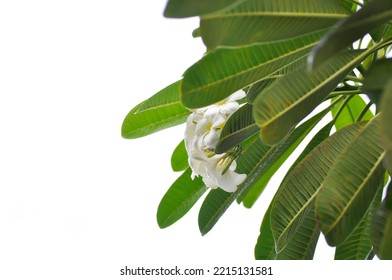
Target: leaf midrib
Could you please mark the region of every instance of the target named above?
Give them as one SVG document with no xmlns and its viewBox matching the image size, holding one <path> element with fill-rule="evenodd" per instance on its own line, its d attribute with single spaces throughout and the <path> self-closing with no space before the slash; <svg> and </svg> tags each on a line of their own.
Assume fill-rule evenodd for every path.
<svg viewBox="0 0 392 280">
<path fill-rule="evenodd" d="M 375 171 L 379 166 L 381 164 L 386 152 L 384 151 L 379 157 L 378 159 L 373 166 L 373 167 L 369 172 L 365 178 L 362 183 L 357 189 L 343 208 L 341 212 L 337 217 L 335 221 L 329 226 L 330 227 L 323 232 L 326 236 L 330 231 L 334 229 L 334 228 L 342 219 L 347 210 L 352 204 L 352 203 L 358 195 L 363 189 L 366 184 Z"/>
</svg>

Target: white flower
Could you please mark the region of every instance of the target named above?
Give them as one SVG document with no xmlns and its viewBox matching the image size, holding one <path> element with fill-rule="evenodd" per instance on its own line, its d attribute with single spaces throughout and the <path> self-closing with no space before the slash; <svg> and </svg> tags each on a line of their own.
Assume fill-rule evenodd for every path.
<svg viewBox="0 0 392 280">
<path fill-rule="evenodd" d="M 236 161 L 225 155 L 226 154 L 220 154 L 222 155 L 217 155 L 211 158 L 207 163 L 206 169 L 207 175 L 208 180 L 204 180 L 206 176 L 203 177 L 203 181 L 205 182 L 208 187 L 214 188 L 219 187 L 228 192 L 232 192 L 236 191 L 239 184 L 243 183 L 246 178 L 246 174 L 239 174 L 235 172 L 237 166 Z"/>
<path fill-rule="evenodd" d="M 237 188 L 246 178 L 246 174 L 239 174 L 235 172 L 236 166 L 235 156 L 227 154 L 215 154 L 214 150 L 218 142 L 221 131 L 228 118 L 240 107 L 237 101 L 246 95 L 242 92 L 238 91 L 224 100 L 216 104 L 207 107 L 194 110 L 192 114 L 188 117 L 185 133 L 185 145 L 188 155 L 188 161 L 192 171 L 192 179 L 196 176 L 201 176 L 207 187 L 214 188 L 219 187 L 229 192 L 234 192 Z"/>
</svg>

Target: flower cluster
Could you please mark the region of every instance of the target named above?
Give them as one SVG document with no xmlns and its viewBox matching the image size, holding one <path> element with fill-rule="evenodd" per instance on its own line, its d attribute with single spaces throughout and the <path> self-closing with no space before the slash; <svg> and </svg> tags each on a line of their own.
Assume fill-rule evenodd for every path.
<svg viewBox="0 0 392 280">
<path fill-rule="evenodd" d="M 238 185 L 245 181 L 246 175 L 236 173 L 235 170 L 237 165 L 235 160 L 237 155 L 231 153 L 215 154 L 214 150 L 218 142 L 221 131 L 228 118 L 239 108 L 239 103 L 236 101 L 246 96 L 242 91 L 238 91 L 219 103 L 195 110 L 188 118 L 185 133 L 185 144 L 189 160 L 189 164 L 192 170 L 192 179 L 196 176 L 201 176 L 207 187 L 214 188 L 219 187 L 228 192 L 232 192 L 236 191 Z"/>
</svg>

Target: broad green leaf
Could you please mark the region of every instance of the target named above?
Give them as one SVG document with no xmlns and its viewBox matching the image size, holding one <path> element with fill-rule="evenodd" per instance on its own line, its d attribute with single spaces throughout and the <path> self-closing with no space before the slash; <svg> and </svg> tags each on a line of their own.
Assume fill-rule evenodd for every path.
<svg viewBox="0 0 392 280">
<path fill-rule="evenodd" d="M 311 210 L 305 218 L 303 223 L 294 236 L 292 241 L 278 254 L 275 251 L 275 245 L 270 224 L 270 215 L 272 203 L 271 204 L 264 216 L 256 246 L 255 247 L 255 258 L 258 260 L 308 260 L 313 259 L 313 257 L 320 233 L 317 222 L 314 209 Z"/>
<path fill-rule="evenodd" d="M 228 193 L 220 189 L 211 190 L 205 199 L 201 207 L 199 214 L 199 229 L 203 235 L 209 232 L 235 199 L 240 196 L 247 194 L 249 190 L 253 189 L 257 186 L 258 190 L 257 195 L 258 197 L 266 185 L 265 179 L 267 175 L 271 178 L 273 174 L 270 175 L 270 170 L 276 170 L 300 143 L 303 139 L 318 122 L 329 110 L 326 109 L 305 122 L 296 129 L 283 141 L 273 147 L 267 146 L 263 143 L 257 135 L 250 137 L 243 145 L 243 149 L 240 157 L 237 161 L 237 172 L 241 174 L 247 174 L 246 180 L 239 186 L 237 191 L 233 193 Z M 260 189 L 260 182 L 263 182 L 264 186 Z"/>
<path fill-rule="evenodd" d="M 171 166 L 174 172 L 175 171 L 182 171 L 188 168 L 189 167 L 188 160 L 188 155 L 186 150 L 184 141 L 181 141 L 177 146 L 173 152 L 172 156 L 171 157 Z"/>
<path fill-rule="evenodd" d="M 379 142 L 379 137 L 380 121 L 377 115 L 366 125 L 362 131 L 358 134 L 341 154 L 334 164 L 323 182 L 316 200 L 316 210 L 321 229 L 329 245 L 335 246 L 343 242 L 353 231 L 362 219 L 375 196 L 380 185 L 384 178 L 384 170 L 382 167 L 382 162 L 385 153 Z"/>
<path fill-rule="evenodd" d="M 254 251 L 256 261 L 257 260 L 275 260 L 277 255 L 275 251 L 275 244 L 270 225 L 270 211 L 272 203 L 271 203 L 264 215 L 260 229 L 260 233 L 257 240 Z"/>
<path fill-rule="evenodd" d="M 391 77 L 392 69 L 392 59 L 381 59 L 383 60 L 378 60 L 373 63 L 370 67 L 366 73 L 365 80 L 362 89 L 374 103 L 378 106 L 382 98 L 382 94 L 386 85 L 388 81 Z"/>
<path fill-rule="evenodd" d="M 193 108 L 203 107 L 217 102 L 227 97 L 233 93 L 254 83 L 266 77 L 289 64 L 307 55 L 309 51 L 321 38 L 324 32 L 318 32 L 301 37 L 279 42 L 259 44 L 235 49 L 219 49 L 209 53 L 185 72 L 182 84 L 182 91 L 181 100 L 186 107 Z"/>
<path fill-rule="evenodd" d="M 160 228 L 164 228 L 170 226 L 184 216 L 192 207 L 203 194 L 206 190 L 206 188 L 200 177 L 196 177 L 193 181 L 191 178 L 192 171 L 189 167 L 173 184 L 166 193 L 159 204 L 157 214 L 157 218 L 158 224 Z"/>
<path fill-rule="evenodd" d="M 359 123 L 345 127 L 329 137 L 310 152 L 283 181 L 275 196 L 273 207 L 271 211 L 271 225 L 276 243 L 276 247 L 278 252 L 282 250 L 291 240 L 303 222 L 306 216 L 312 208 L 316 197 L 320 189 L 322 183 L 336 160 L 349 144 L 362 129 L 364 123 Z"/>
<path fill-rule="evenodd" d="M 350 100 L 343 109 L 338 117 L 335 122 L 335 128 L 338 130 L 348 125 L 355 123 L 358 117 L 366 106 L 366 104 L 364 100 L 358 95 L 354 95 Z M 370 120 L 373 116 L 373 114 L 369 109 L 365 114 L 362 120 Z M 338 107 L 335 107 L 331 109 L 332 116 L 335 117 L 339 109 Z"/>
<path fill-rule="evenodd" d="M 199 16 L 226 9 L 233 7 L 241 2 L 245 1 L 243 0 L 191 0 L 186 1 L 182 0 L 169 0 L 166 6 L 164 13 L 164 17 L 177 18 L 182 18 L 195 16 Z"/>
<path fill-rule="evenodd" d="M 370 34 L 372 38 L 375 42 L 379 42 L 384 38 L 388 38 L 392 36 L 392 25 L 390 24 L 385 24 L 380 27 L 377 28 L 371 32 L 370 33 Z"/>
<path fill-rule="evenodd" d="M 265 188 L 272 177 L 286 160 L 304 139 L 308 134 L 315 126 L 325 115 L 329 111 L 329 107 L 321 112 L 310 119 L 302 125 L 295 130 L 293 132 L 284 143 L 276 145 L 276 149 L 271 149 L 271 152 L 274 156 L 270 158 L 268 156 L 269 163 L 263 167 L 264 169 L 262 175 L 258 180 L 253 183 L 253 186 L 244 191 L 239 198 L 243 203 L 244 206 L 250 209 L 257 200 Z"/>
<path fill-rule="evenodd" d="M 215 153 L 219 153 L 218 154 L 226 152 L 230 149 L 238 145 L 243 141 L 255 134 L 259 131 L 258 127 L 255 123 L 253 119 L 252 112 L 252 107 L 250 104 L 246 104 L 240 108 L 229 118 L 224 126 L 220 135 L 219 140 L 215 149 Z"/>
<path fill-rule="evenodd" d="M 278 142 L 307 115 L 317 107 L 338 84 L 349 73 L 368 55 L 362 51 L 348 51 L 336 56 L 314 72 L 308 72 L 305 68 L 291 73 L 280 79 L 279 83 L 275 83 L 262 92 L 256 99 L 253 106 L 255 120 L 261 129 L 260 136 L 265 143 L 270 144 L 274 144 Z"/>
<path fill-rule="evenodd" d="M 381 138 L 383 146 L 386 152 L 386 167 L 389 173 L 392 174 L 392 121 L 391 123 L 392 117 L 392 112 L 391 108 L 392 100 L 392 79 L 389 79 L 386 85 L 383 95 L 381 106 L 382 110 L 381 116 Z"/>
<path fill-rule="evenodd" d="M 131 139 L 145 136 L 153 133 L 185 122 L 190 111 L 183 106 L 180 101 L 180 80 L 162 90 L 142 103 L 138 105 L 127 114 L 122 125 L 122 137 L 129 139 Z"/>
<path fill-rule="evenodd" d="M 349 237 L 342 243 L 336 247 L 335 254 L 335 260 L 365 260 L 369 254 L 372 248 L 370 233 L 371 232 L 372 222 L 375 211 L 379 208 L 381 204 L 382 188 L 380 188 L 378 192 L 366 214 L 358 225 Z"/>
<path fill-rule="evenodd" d="M 323 39 L 314 49 L 309 57 L 309 65 L 314 69 L 316 68 L 340 51 L 344 49 L 358 39 L 362 37 L 377 27 L 392 19 L 392 2 L 389 0 L 372 0 L 356 13 L 344 20 Z"/>
<path fill-rule="evenodd" d="M 219 46 L 240 46 L 263 42 L 285 40 L 328 28 L 334 25 L 341 19 L 347 17 L 350 13 L 338 0 L 298 0 L 294 1 L 280 0 L 246 0 L 233 8 L 225 11 L 211 14 L 201 17 L 200 28 L 203 41 L 207 48 L 212 50 Z"/>
<path fill-rule="evenodd" d="M 304 219 L 303 223 L 299 227 L 293 237 L 293 238 L 281 252 L 279 252 L 276 258 L 278 260 L 312 260 L 314 255 L 320 232 L 315 213 L 314 207 L 312 207 Z"/>
<path fill-rule="evenodd" d="M 373 249 L 377 255 L 381 260 L 392 260 L 392 211 L 391 209 L 383 208 L 377 209 L 377 211 L 373 220 L 372 230 L 371 235 L 372 233 L 372 239 Z"/>
<path fill-rule="evenodd" d="M 392 260 L 392 197 L 392 183 L 390 182 L 387 188 L 386 196 L 383 202 L 381 207 L 377 210 L 373 219 L 371 237 L 373 248 L 374 251 L 380 259 L 385 260 Z"/>
<path fill-rule="evenodd" d="M 252 104 L 256 98 L 260 93 L 261 92 L 275 81 L 278 79 L 291 72 L 297 70 L 306 65 L 307 61 L 307 57 L 303 57 L 287 65 L 274 73 L 258 82 L 251 85 L 247 93 L 247 98 L 248 102 Z"/>
</svg>

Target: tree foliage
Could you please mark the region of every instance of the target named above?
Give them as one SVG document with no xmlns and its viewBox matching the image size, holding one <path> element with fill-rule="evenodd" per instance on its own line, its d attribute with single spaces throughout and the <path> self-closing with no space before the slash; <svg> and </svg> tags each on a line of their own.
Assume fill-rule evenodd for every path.
<svg viewBox="0 0 392 280">
<path fill-rule="evenodd" d="M 238 151 L 237 170 L 248 176 L 235 192 L 229 193 L 221 189 L 208 189 L 200 178 L 192 179 L 185 146 L 181 139 L 171 158 L 173 171 L 184 171 L 168 190 L 158 208 L 157 218 L 160 228 L 169 226 L 184 216 L 200 198 L 204 197 L 199 214 L 199 228 L 203 235 L 208 233 L 235 200 L 250 208 L 263 192 L 272 176 L 291 155 L 297 158 L 287 172 L 262 220 L 260 234 L 255 246 L 255 259 L 312 259 L 319 235 L 323 235 L 330 246 L 336 247 L 335 259 L 366 259 L 376 255 L 381 259 L 392 259 L 392 188 L 389 182 L 392 169 L 392 84 L 392 60 L 389 56 L 392 44 L 392 0 L 353 1 L 347 0 L 232 0 L 219 1 L 191 0 L 168 0 L 164 16 L 173 18 L 200 17 L 200 27 L 193 33 L 201 37 L 206 47 L 206 54 L 186 70 L 181 80 L 175 82 L 132 109 L 123 121 L 122 136 L 127 139 L 141 137 L 185 122 L 189 114 L 199 108 L 219 102 L 239 90 L 245 91 L 247 95 L 240 108 L 228 120 L 222 130 L 215 153 Z M 309 142 L 303 151 L 297 149 L 307 138 Z M 324 127 L 318 128 L 320 123 L 324 123 Z"/>
</svg>

